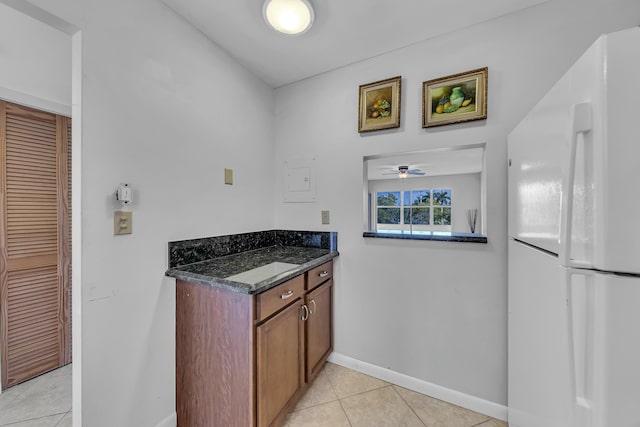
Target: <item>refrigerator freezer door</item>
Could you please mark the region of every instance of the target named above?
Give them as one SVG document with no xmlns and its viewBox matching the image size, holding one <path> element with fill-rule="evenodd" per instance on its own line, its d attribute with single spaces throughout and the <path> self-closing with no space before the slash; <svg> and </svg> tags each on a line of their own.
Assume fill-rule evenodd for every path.
<svg viewBox="0 0 640 427">
<path fill-rule="evenodd" d="M 591 130 L 585 132 L 581 129 L 577 137 L 573 192 L 573 215 L 571 219 L 573 242 L 573 256 L 582 259 L 591 258 L 593 235 L 593 150 L 591 141 L 602 133 L 601 116 L 603 93 L 603 40 L 599 39 L 552 88 L 508 136 L 509 176 L 509 235 L 517 239 L 557 254 L 560 250 L 562 194 L 570 163 L 569 157 L 574 127 L 572 112 L 575 105 L 589 104 L 591 114 Z"/>
<path fill-rule="evenodd" d="M 640 400 L 640 327 L 640 311 L 637 307 L 640 297 L 640 277 L 633 277 L 599 273 L 594 271 L 566 269 L 571 285 L 569 292 L 571 327 L 571 365 L 573 405 L 575 412 L 574 425 L 582 427 L 636 427 L 640 424 L 637 407 Z"/>
<path fill-rule="evenodd" d="M 603 53 L 606 59 L 605 84 L 606 101 L 603 122 L 605 136 L 601 143 L 595 145 L 594 157 L 596 161 L 595 201 L 596 211 L 594 267 L 600 270 L 640 274 L 640 168 L 640 103 L 637 99 L 640 92 L 640 29 L 636 27 L 631 29 L 607 35 Z"/>
<path fill-rule="evenodd" d="M 566 244 L 561 232 L 562 200 L 568 196 L 562 187 L 569 179 L 570 151 L 573 126 L 571 112 L 577 104 L 589 104 L 592 118 L 590 130 L 578 134 L 573 192 L 573 215 L 568 219 L 572 229 L 570 258 L 586 266 L 605 271 L 640 274 L 640 263 L 637 255 L 640 251 L 640 198 L 638 187 L 640 180 L 640 102 L 636 100 L 640 91 L 640 28 L 637 27 L 600 37 L 579 59 L 509 135 L 509 234 L 514 238 L 555 253 L 561 253 L 560 246 Z"/>
<path fill-rule="evenodd" d="M 569 315 L 567 304 L 567 287 L 564 282 L 564 269 L 559 266 L 557 257 L 509 239 L 508 298 L 508 399 L 510 427 L 571 427 L 572 406 L 572 383 L 570 365 Z"/>
</svg>

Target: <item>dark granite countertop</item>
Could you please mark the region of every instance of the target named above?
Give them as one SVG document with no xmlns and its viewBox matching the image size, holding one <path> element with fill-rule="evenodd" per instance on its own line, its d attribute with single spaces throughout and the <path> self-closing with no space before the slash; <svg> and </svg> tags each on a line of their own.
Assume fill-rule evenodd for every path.
<svg viewBox="0 0 640 427">
<path fill-rule="evenodd" d="M 170 253 L 169 268 L 164 275 L 181 280 L 217 287 L 244 294 L 258 294 L 322 264 L 338 256 L 336 233 L 310 232 L 269 231 L 239 235 L 217 237 L 169 243 Z M 260 268 L 267 269 L 251 277 L 256 280 L 240 281 L 236 276 Z M 267 267 L 277 262 L 279 268 L 272 271 Z M 235 240 L 242 241 L 244 244 L 228 244 Z M 248 246 L 246 242 L 257 242 Z"/>
<path fill-rule="evenodd" d="M 367 231 L 363 232 L 363 237 L 371 238 L 388 239 L 419 240 L 444 241 L 449 242 L 480 243 L 487 243 L 487 239 L 486 235 L 468 233 L 454 232 L 427 232 L 415 231 L 411 232 L 399 230 L 387 231 Z"/>
</svg>

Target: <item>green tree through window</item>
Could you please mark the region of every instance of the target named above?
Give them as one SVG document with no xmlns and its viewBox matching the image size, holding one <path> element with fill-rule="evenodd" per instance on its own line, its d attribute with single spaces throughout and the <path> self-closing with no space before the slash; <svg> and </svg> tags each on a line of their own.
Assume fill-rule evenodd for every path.
<svg viewBox="0 0 640 427">
<path fill-rule="evenodd" d="M 377 225 L 397 225 L 417 226 L 442 225 L 451 226 L 451 189 L 440 189 L 424 190 L 390 191 L 376 193 L 377 207 Z"/>
<path fill-rule="evenodd" d="M 400 203 L 401 199 L 400 196 L 400 192 L 379 192 L 377 195 L 377 220 L 379 224 L 400 224 L 400 210 L 401 212 Z"/>
<path fill-rule="evenodd" d="M 433 191 L 433 197 L 434 213 L 433 223 L 439 225 L 451 225 L 451 190 L 445 189 L 438 189 Z"/>
</svg>

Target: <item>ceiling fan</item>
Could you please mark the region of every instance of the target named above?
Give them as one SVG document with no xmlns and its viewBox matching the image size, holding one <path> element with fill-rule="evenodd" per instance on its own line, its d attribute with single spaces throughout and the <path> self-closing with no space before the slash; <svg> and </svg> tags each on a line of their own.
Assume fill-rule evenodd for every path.
<svg viewBox="0 0 640 427">
<path fill-rule="evenodd" d="M 397 174 L 399 178 L 405 178 L 411 175 L 422 176 L 426 174 L 419 169 L 415 168 L 416 169 L 411 169 L 406 165 L 399 165 L 396 172 L 396 170 L 391 170 L 381 174 L 384 175 L 395 175 Z"/>
</svg>

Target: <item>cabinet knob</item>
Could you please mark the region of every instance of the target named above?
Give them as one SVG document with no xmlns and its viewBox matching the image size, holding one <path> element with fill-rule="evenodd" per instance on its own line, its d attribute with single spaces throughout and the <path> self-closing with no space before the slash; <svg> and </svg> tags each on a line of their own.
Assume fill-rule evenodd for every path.
<svg viewBox="0 0 640 427">
<path fill-rule="evenodd" d="M 313 304 L 313 310 L 310 309 L 309 311 L 309 315 L 312 315 L 316 310 L 316 303 L 314 299 L 313 298 L 310 302 L 310 304 Z"/>
<path fill-rule="evenodd" d="M 329 275 L 329 272 L 325 270 L 323 271 L 318 274 L 320 278 L 321 277 L 325 277 Z"/>
<path fill-rule="evenodd" d="M 303 312 L 303 314 L 301 319 L 302 321 L 306 321 L 308 319 L 309 315 L 309 310 L 307 306 L 305 305 L 302 306 Z"/>
<path fill-rule="evenodd" d="M 285 293 L 281 294 L 280 298 L 283 300 L 290 298 L 292 295 L 293 297 L 293 291 L 291 290 L 289 290 Z"/>
</svg>

